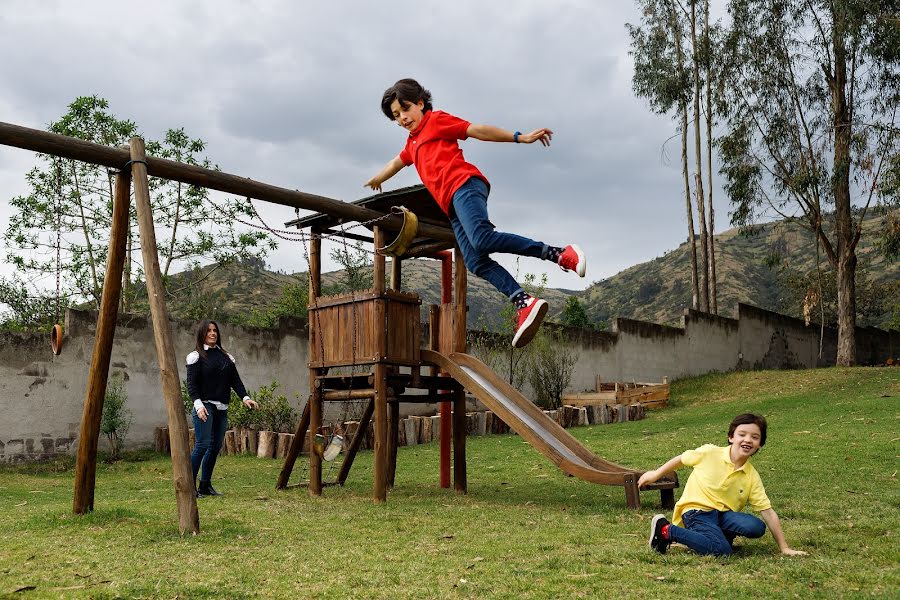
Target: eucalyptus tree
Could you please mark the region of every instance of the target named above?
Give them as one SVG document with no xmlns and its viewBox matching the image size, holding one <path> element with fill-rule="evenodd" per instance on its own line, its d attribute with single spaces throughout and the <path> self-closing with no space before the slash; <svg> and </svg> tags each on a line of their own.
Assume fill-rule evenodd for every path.
<svg viewBox="0 0 900 600">
<path fill-rule="evenodd" d="M 727 192 L 733 205 L 732 223 L 747 227 L 766 214 L 794 220 L 812 232 L 836 272 L 838 332 L 837 364 L 855 364 L 857 246 L 863 233 L 862 222 L 870 209 L 898 207 L 896 182 L 900 136 L 897 119 L 900 100 L 900 0 L 731 0 L 728 5 L 731 23 L 728 35 L 729 66 L 724 101 L 727 105 L 727 131 L 718 142 Z"/>
<path fill-rule="evenodd" d="M 27 288 L 30 298 L 52 297 L 47 288 L 55 274 L 57 292 L 62 304 L 85 302 L 95 307 L 99 306 L 107 257 L 112 215 L 114 172 L 105 167 L 39 154 L 40 164 L 26 174 L 30 193 L 9 200 L 13 210 L 4 238 L 7 248 L 6 261 L 15 267 L 17 274 L 0 285 L 0 302 L 9 305 L 13 312 L 27 305 L 9 290 Z M 236 229 L 236 219 L 256 215 L 249 200 L 228 198 L 214 201 L 205 189 L 151 178 L 151 200 L 159 245 L 160 261 L 167 276 L 174 266 L 192 265 L 201 261 L 221 263 L 241 257 L 263 256 L 275 245 L 264 232 L 241 232 Z M 108 146 L 121 146 L 139 132 L 136 123 L 113 116 L 106 100 L 96 95 L 76 98 L 63 116 L 48 127 L 53 132 Z M 147 142 L 148 153 L 163 157 L 209 167 L 209 161 L 195 157 L 205 148 L 203 142 L 189 138 L 182 129 L 168 131 L 163 142 Z M 140 253 L 135 251 L 136 219 L 132 217 L 122 303 L 133 297 L 134 282 L 141 277 Z M 184 291 L 183 284 L 180 289 L 169 289 L 170 294 Z"/>
<path fill-rule="evenodd" d="M 710 205 L 710 226 L 706 222 L 703 187 L 703 163 L 701 153 L 700 117 L 702 112 L 701 91 L 706 84 L 707 144 L 711 136 L 713 116 L 711 108 L 712 48 L 710 43 L 709 0 L 703 2 L 704 18 L 702 25 L 698 23 L 696 0 L 689 0 L 686 6 L 678 0 L 636 0 L 641 12 L 641 25 L 626 25 L 631 38 L 631 54 L 634 58 L 634 72 L 632 83 L 635 94 L 649 102 L 651 110 L 659 114 L 675 113 L 681 138 L 681 167 L 691 262 L 691 306 L 707 312 L 715 303 L 715 292 L 710 299 L 710 284 L 715 291 L 713 260 L 712 210 Z M 697 245 L 691 196 L 691 181 L 688 157 L 688 109 L 693 98 L 694 133 L 694 185 L 700 231 L 701 263 L 698 268 Z M 712 186 L 710 182 L 709 201 L 712 205 Z M 711 164 L 711 154 L 707 151 L 707 159 Z"/>
</svg>

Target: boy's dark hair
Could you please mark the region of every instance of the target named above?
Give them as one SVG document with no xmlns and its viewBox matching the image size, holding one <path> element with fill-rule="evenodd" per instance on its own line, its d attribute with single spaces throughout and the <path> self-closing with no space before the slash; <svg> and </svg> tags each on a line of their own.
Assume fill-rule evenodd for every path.
<svg viewBox="0 0 900 600">
<path fill-rule="evenodd" d="M 391 121 L 395 120 L 391 109 L 391 105 L 395 99 L 404 107 L 408 104 L 414 104 L 421 100 L 424 102 L 423 112 L 427 112 L 433 109 L 431 101 L 432 97 L 430 92 L 422 86 L 415 80 L 410 78 L 406 78 L 398 81 L 384 92 L 383 98 L 381 104 L 381 108 L 386 117 Z"/>
<path fill-rule="evenodd" d="M 217 335 L 217 340 L 216 345 L 224 352 L 221 346 L 221 334 L 217 322 L 210 320 L 203 320 L 199 325 L 196 334 L 196 342 L 195 349 L 204 360 L 207 358 L 207 354 L 204 348 L 206 335 L 209 325 L 214 325 Z"/>
<path fill-rule="evenodd" d="M 737 427 L 741 425 L 754 424 L 758 426 L 761 432 L 760 447 L 765 446 L 767 435 L 767 423 L 765 418 L 759 415 L 749 413 L 745 413 L 737 416 L 733 419 L 729 426 L 728 435 L 728 439 L 732 438 Z"/>
</svg>

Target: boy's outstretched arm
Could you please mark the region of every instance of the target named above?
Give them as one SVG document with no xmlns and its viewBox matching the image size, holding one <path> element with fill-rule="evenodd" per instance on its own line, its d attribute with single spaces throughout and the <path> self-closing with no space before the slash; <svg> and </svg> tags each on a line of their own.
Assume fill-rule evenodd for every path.
<svg viewBox="0 0 900 600">
<path fill-rule="evenodd" d="M 774 510 L 770 508 L 761 511 L 760 516 L 766 524 L 776 541 L 782 554 L 794 556 L 804 556 L 808 554 L 807 552 L 793 549 L 789 547 L 785 540 L 778 516 Z"/>
<path fill-rule="evenodd" d="M 482 141 L 501 142 L 515 142 L 516 140 L 514 132 L 490 125 L 480 124 L 470 124 L 466 132 L 468 136 Z M 545 146 L 549 146 L 552 138 L 552 130 L 545 128 L 541 128 L 526 134 L 520 134 L 517 139 L 521 143 L 529 144 L 539 141 Z"/>
<path fill-rule="evenodd" d="M 406 166 L 401 160 L 399 155 L 386 164 L 384 168 L 375 176 L 373 177 L 364 184 L 364 187 L 369 187 L 376 191 L 381 192 L 382 183 L 389 179 Z"/>
<path fill-rule="evenodd" d="M 658 481 L 662 477 L 677 470 L 683 466 L 681 455 L 679 455 L 671 459 L 656 470 L 648 471 L 641 475 L 638 482 L 639 487 Z"/>
</svg>

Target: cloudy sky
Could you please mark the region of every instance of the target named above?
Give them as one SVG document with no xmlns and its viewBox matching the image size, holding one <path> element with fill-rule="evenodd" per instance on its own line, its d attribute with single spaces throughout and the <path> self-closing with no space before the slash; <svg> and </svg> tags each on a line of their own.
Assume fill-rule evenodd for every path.
<svg viewBox="0 0 900 600">
<path fill-rule="evenodd" d="M 402 149 L 406 133 L 381 115 L 379 104 L 384 89 L 401 77 L 415 77 L 433 92 L 435 107 L 473 121 L 524 131 L 547 126 L 555 132 L 551 147 L 463 141 L 464 153 L 491 179 L 490 216 L 498 228 L 556 244 L 579 243 L 588 255 L 588 272 L 585 280 L 534 259 L 523 259 L 523 272 L 547 272 L 551 286 L 579 289 L 674 248 L 686 238 L 678 145 L 670 119 L 654 115 L 631 91 L 632 63 L 625 23 L 637 23 L 638 13 L 630 1 L 565 0 L 368 2 L 363 0 L 295 1 L 158 0 L 150 2 L 0 0 L 0 121 L 41 129 L 61 117 L 76 96 L 96 94 L 107 99 L 115 116 L 134 120 L 148 138 L 160 139 L 168 128 L 184 127 L 189 135 L 207 141 L 207 156 L 224 171 L 349 202 L 368 195 L 362 184 Z M 0 145 L 0 227 L 5 232 L 10 212 L 8 199 L 26 192 L 25 173 L 37 163 L 33 153 Z M 284 242 L 268 260 L 270 267 L 291 272 L 306 270 L 301 248 Z M 259 211 L 271 225 L 292 219 L 293 209 L 265 204 Z M 385 184 L 387 190 L 420 182 L 410 167 Z M 728 227 L 727 204 L 717 188 L 717 231 Z M 8 265 L 0 264 L 0 276 L 11 273 Z"/>
</svg>

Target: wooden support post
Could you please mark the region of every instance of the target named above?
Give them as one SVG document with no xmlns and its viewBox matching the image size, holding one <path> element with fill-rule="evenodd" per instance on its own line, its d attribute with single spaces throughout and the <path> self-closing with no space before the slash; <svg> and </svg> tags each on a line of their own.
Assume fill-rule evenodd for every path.
<svg viewBox="0 0 900 600">
<path fill-rule="evenodd" d="M 87 388 L 80 429 L 78 451 L 76 463 L 73 508 L 74 514 L 84 514 L 93 510 L 96 472 L 97 449 L 117 315 L 117 309 L 121 294 L 126 242 L 129 228 L 130 172 L 121 172 L 116 175 L 112 225 L 109 252 Z"/>
<path fill-rule="evenodd" d="M 388 451 L 387 484 L 390 489 L 394 488 L 394 483 L 396 471 L 397 457 L 399 442 L 399 426 L 400 406 L 398 402 L 388 404 L 388 429 L 387 433 Z"/>
<path fill-rule="evenodd" d="M 675 503 L 674 493 L 674 489 L 660 489 L 661 503 L 661 507 L 664 509 L 674 509 Z"/>
<path fill-rule="evenodd" d="M 454 299 L 456 311 L 453 350 L 462 353 L 466 352 L 467 340 L 467 273 L 461 251 L 457 247 L 454 252 L 455 263 L 454 268 Z"/>
<path fill-rule="evenodd" d="M 349 447 L 346 454 L 337 478 L 337 483 L 343 486 L 346 480 L 353 463 L 356 455 L 363 441 L 366 437 L 370 422 L 374 411 L 375 402 L 374 397 L 368 404 L 357 427 Z"/>
<path fill-rule="evenodd" d="M 285 456 L 285 460 L 276 485 L 276 489 L 284 489 L 286 488 L 296 460 L 302 449 L 305 437 L 309 428 L 310 419 L 311 399 L 308 399 L 303 411 L 299 422 L 290 446 Z"/>
<path fill-rule="evenodd" d="M 314 443 L 316 433 L 322 425 L 322 404 L 321 389 L 315 385 L 318 376 L 325 373 L 325 370 L 310 368 L 309 373 L 310 396 L 309 398 L 310 416 L 308 436 L 309 460 L 309 495 L 314 496 L 320 496 L 322 492 L 322 457 L 315 452 Z M 321 294 L 321 238 L 315 235 L 310 240 L 309 254 L 309 306 L 315 306 Z M 319 331 L 317 326 L 310 322 L 309 357 L 318 356 L 320 361 L 324 362 L 323 342 L 321 338 L 323 332 Z M 321 233 L 317 231 L 312 233 Z"/>
<path fill-rule="evenodd" d="M 199 517 L 196 504 L 195 485 L 190 460 L 190 449 L 188 445 L 187 426 L 181 394 L 181 386 L 176 364 L 163 283 L 159 266 L 156 239 L 149 192 L 144 141 L 134 136 L 130 141 L 133 181 L 146 283 L 163 394 L 167 408 L 172 453 L 173 475 L 178 508 L 179 530 L 183 535 L 187 530 L 199 534 Z"/>
<path fill-rule="evenodd" d="M 320 430 L 323 424 L 323 408 L 322 393 L 320 389 L 315 389 L 312 393 L 310 399 L 310 424 L 308 434 L 309 462 L 309 494 L 313 496 L 320 496 L 322 493 L 322 456 L 317 450 L 315 443 L 315 436 Z"/>
<path fill-rule="evenodd" d="M 452 430 L 453 444 L 454 489 L 458 493 L 467 493 L 466 455 L 465 447 L 467 422 L 465 408 L 466 400 L 464 390 L 458 390 L 453 403 L 453 426 Z"/>
<path fill-rule="evenodd" d="M 639 488 L 638 488 L 637 483 L 638 479 L 634 473 L 625 473 L 624 478 L 624 486 L 626 498 L 626 503 L 628 508 L 639 509 L 641 505 Z"/>
<path fill-rule="evenodd" d="M 375 417 L 374 424 L 374 475 L 373 498 L 377 504 L 386 500 L 388 468 L 387 470 L 388 457 L 387 434 L 387 387 L 386 383 L 387 373 L 387 365 L 378 362 L 375 366 L 376 392 L 374 413 Z"/>
</svg>

